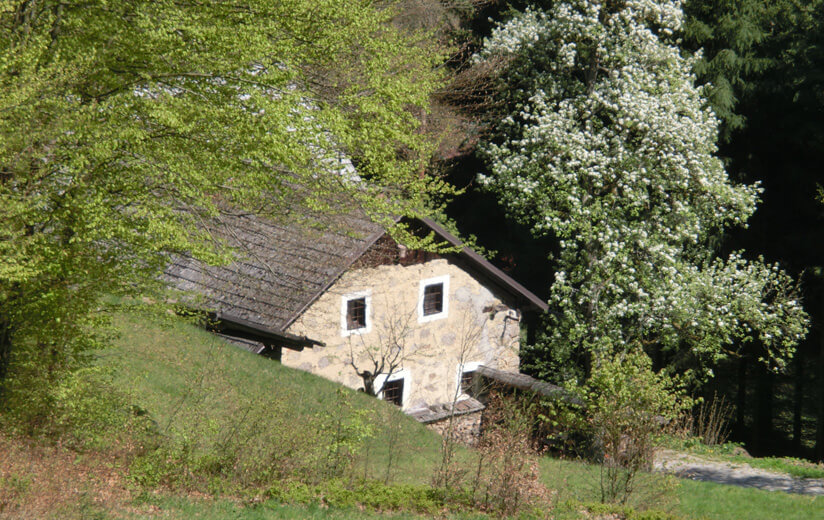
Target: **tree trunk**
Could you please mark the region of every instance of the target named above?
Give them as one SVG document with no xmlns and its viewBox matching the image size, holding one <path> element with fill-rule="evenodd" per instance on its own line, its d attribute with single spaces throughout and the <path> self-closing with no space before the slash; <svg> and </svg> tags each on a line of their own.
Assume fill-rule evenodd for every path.
<svg viewBox="0 0 824 520">
<path fill-rule="evenodd" d="M 747 382 L 747 355 L 742 355 L 739 360 L 738 364 L 737 385 L 735 429 L 739 438 L 741 438 L 745 430 Z"/>
<path fill-rule="evenodd" d="M 756 401 L 754 411 L 754 416 L 752 436 L 754 454 L 761 456 L 774 454 L 773 437 L 773 388 L 774 378 L 772 373 L 765 368 L 761 367 L 759 371 L 760 373 L 756 383 Z"/>
<path fill-rule="evenodd" d="M 4 381 L 6 377 L 11 359 L 12 347 L 12 328 L 7 318 L 1 315 L 0 316 L 0 399 L 2 399 Z"/>
<path fill-rule="evenodd" d="M 804 387 L 804 362 L 801 350 L 796 352 L 795 363 L 794 386 L 793 413 L 793 427 L 792 448 L 794 456 L 799 456 L 802 446 L 802 420 Z"/>
<path fill-rule="evenodd" d="M 816 457 L 819 460 L 824 460 L 824 331 L 819 333 L 819 345 L 820 343 L 817 384 L 819 389 L 819 393 L 817 415 Z"/>
</svg>

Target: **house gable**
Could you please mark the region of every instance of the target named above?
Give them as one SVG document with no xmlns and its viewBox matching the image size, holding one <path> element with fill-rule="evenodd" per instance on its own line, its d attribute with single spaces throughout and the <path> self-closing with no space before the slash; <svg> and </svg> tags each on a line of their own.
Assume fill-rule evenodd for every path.
<svg viewBox="0 0 824 520">
<path fill-rule="evenodd" d="M 294 335 L 309 335 L 324 344 L 299 352 L 284 351 L 282 360 L 284 364 L 320 375 L 353 388 L 362 388 L 363 381 L 356 372 L 373 367 L 371 358 L 385 355 L 388 349 L 397 347 L 404 350 L 396 371 L 404 373 L 403 390 L 406 397 L 402 404 L 404 409 L 414 409 L 437 403 L 449 402 L 460 396 L 461 367 L 483 365 L 506 371 L 517 371 L 521 315 L 511 294 L 477 274 L 459 255 L 415 255 L 383 236 L 286 330 Z M 369 329 L 355 335 L 348 334 L 343 313 L 347 300 L 369 293 Z M 439 311 L 423 317 L 421 307 L 424 287 L 438 285 L 443 292 L 443 304 Z"/>
</svg>

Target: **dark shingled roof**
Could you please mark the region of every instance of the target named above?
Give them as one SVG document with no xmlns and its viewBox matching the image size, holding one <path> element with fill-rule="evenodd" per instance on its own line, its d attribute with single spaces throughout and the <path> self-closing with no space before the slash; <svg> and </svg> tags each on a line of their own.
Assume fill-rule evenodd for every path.
<svg viewBox="0 0 824 520">
<path fill-rule="evenodd" d="M 223 215 L 210 224 L 209 230 L 215 237 L 223 240 L 236 249 L 236 261 L 226 266 L 209 266 L 190 257 L 176 256 L 166 269 L 165 278 L 175 288 L 202 296 L 199 306 L 214 312 L 218 320 L 224 315 L 234 320 L 269 331 L 283 331 L 361 255 L 385 231 L 367 219 L 348 215 L 336 217 L 336 222 L 319 229 L 294 222 L 284 225 L 250 214 Z"/>
<path fill-rule="evenodd" d="M 255 341 L 274 339 L 286 346 L 301 348 L 319 342 L 286 334 L 285 330 L 359 258 L 386 232 L 358 211 L 344 214 L 303 216 L 303 224 L 294 219 L 285 225 L 247 213 L 223 214 L 208 224 L 208 232 L 236 249 L 236 261 L 226 266 L 209 266 L 188 256 L 174 256 L 163 277 L 175 288 L 198 295 L 201 299 L 194 303 L 224 323 L 226 330 L 239 330 Z M 465 247 L 455 255 L 468 262 L 503 289 L 528 307 L 546 311 L 547 304 L 469 248 Z M 461 245 L 460 241 L 432 220 L 424 218 L 419 221 L 451 245 Z M 249 329 L 261 333 L 248 335 Z"/>
<path fill-rule="evenodd" d="M 503 287 L 506 291 L 518 297 L 521 302 L 545 313 L 548 309 L 548 304 L 488 261 L 484 257 L 467 247 L 463 247 L 459 254 L 462 258 L 481 270 L 496 283 Z M 462 246 L 461 241 L 430 218 L 422 218 L 421 221 L 439 237 L 454 246 Z"/>
</svg>

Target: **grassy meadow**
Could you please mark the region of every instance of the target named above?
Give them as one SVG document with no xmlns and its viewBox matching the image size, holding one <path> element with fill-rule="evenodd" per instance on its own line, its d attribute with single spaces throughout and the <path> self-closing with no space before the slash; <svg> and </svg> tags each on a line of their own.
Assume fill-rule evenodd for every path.
<svg viewBox="0 0 824 520">
<path fill-rule="evenodd" d="M 120 334 L 112 348 L 100 352 L 96 364 L 114 390 L 110 400 L 128 404 L 130 420 L 140 425 L 126 449 L 81 448 L 0 435 L 0 518 L 183 518 L 252 520 L 306 518 L 496 518 L 501 515 L 481 512 L 459 496 L 446 502 L 431 485 L 441 460 L 441 438 L 388 404 L 235 347 L 225 341 L 175 317 L 161 317 L 133 312 L 115 318 Z M 621 507 L 599 505 L 600 467 L 582 462 L 542 457 L 538 462 L 540 481 L 551 493 L 547 508 L 522 514 L 524 518 L 684 519 L 755 520 L 824 518 L 824 499 L 681 480 L 657 474 L 643 474 L 629 503 Z M 469 482 L 480 454 L 459 447 L 451 474 L 458 481 Z"/>
</svg>

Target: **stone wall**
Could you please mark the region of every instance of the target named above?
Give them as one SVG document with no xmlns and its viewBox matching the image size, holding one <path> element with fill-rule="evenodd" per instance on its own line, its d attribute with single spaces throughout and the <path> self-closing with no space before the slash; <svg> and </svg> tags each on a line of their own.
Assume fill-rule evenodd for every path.
<svg viewBox="0 0 824 520">
<path fill-rule="evenodd" d="M 455 441 L 466 446 L 472 447 L 476 446 L 480 438 L 483 409 L 478 411 L 463 415 L 452 417 L 452 436 Z M 443 436 L 447 434 L 450 424 L 448 416 L 447 418 L 427 424 L 426 427 Z"/>
<path fill-rule="evenodd" d="M 349 362 L 353 359 L 359 370 L 368 369 L 370 356 L 379 357 L 392 342 L 402 346 L 402 364 L 405 390 L 404 409 L 412 409 L 436 403 L 453 402 L 458 384 L 460 366 L 474 363 L 509 371 L 518 371 L 520 315 L 506 300 L 504 295 L 496 293 L 449 258 L 437 258 L 410 265 L 383 265 L 349 270 L 293 323 L 288 332 L 318 340 L 326 344 L 298 352 L 284 349 L 282 364 L 311 372 L 354 388 L 360 388 L 364 385 Z M 438 277 L 448 280 L 444 316 L 439 319 L 423 321 L 418 310 L 421 282 Z M 353 295 L 364 295 L 367 299 L 368 328 L 356 334 L 348 333 L 345 320 L 345 300 Z"/>
</svg>

